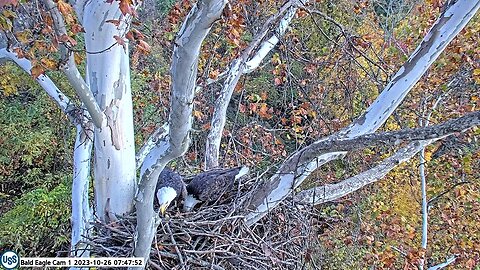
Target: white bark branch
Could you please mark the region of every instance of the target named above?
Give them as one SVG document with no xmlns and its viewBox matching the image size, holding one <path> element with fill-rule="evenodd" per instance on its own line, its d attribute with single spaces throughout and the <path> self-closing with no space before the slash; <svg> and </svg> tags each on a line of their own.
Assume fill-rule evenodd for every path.
<svg viewBox="0 0 480 270">
<path fill-rule="evenodd" d="M 106 117 L 100 108 L 93 95 L 89 87 L 81 75 L 74 60 L 73 53 L 64 43 L 60 43 L 60 49 L 62 56 L 61 62 L 62 64 L 60 68 L 65 74 L 70 84 L 74 89 L 78 96 L 85 106 L 94 124 L 97 128 L 101 128 L 106 121 Z M 55 3 L 51 0 L 44 0 L 44 2 L 51 14 L 54 22 L 54 27 L 55 31 L 59 37 L 68 35 L 64 20 Z"/>
<path fill-rule="evenodd" d="M 206 169 L 211 169 L 219 166 L 218 161 L 221 141 L 226 119 L 226 112 L 234 90 L 241 76 L 256 69 L 267 54 L 278 43 L 279 39 L 285 32 L 297 9 L 296 1 L 291 0 L 284 4 L 277 14 L 270 17 L 264 24 L 262 28 L 254 37 L 252 41 L 247 48 L 243 51 L 241 56 L 234 60 L 230 66 L 226 74 L 226 78 L 219 96 L 216 100 L 209 133 L 207 137 L 205 156 L 205 163 Z M 272 37 L 262 43 L 262 41 L 271 31 L 270 26 L 280 18 L 280 23 Z M 250 55 L 257 50 L 253 57 L 250 61 Z"/>
<path fill-rule="evenodd" d="M 342 149 L 348 151 L 356 149 L 360 149 L 368 145 L 372 146 L 379 145 L 393 145 L 405 141 L 419 141 L 410 143 L 410 144 L 382 162 L 374 168 L 336 184 L 319 187 L 300 192 L 295 198 L 297 202 L 313 204 L 318 204 L 333 200 L 353 192 L 368 184 L 373 183 L 384 176 L 397 165 L 409 159 L 419 152 L 427 145 L 435 141 L 452 134 L 480 124 L 480 112 L 475 112 L 467 115 L 438 125 L 416 129 L 411 131 L 402 130 L 394 132 L 388 132 L 376 134 L 369 134 L 350 139 L 341 139 L 332 144 L 327 141 L 323 141 L 321 149 L 336 151 Z"/>
<path fill-rule="evenodd" d="M 425 165 L 426 161 L 425 156 L 425 147 L 419 152 L 419 172 L 421 183 L 421 195 L 422 201 L 421 206 L 422 218 L 421 247 L 425 250 L 427 249 L 428 233 L 428 208 L 427 189 L 427 185 L 425 173 Z M 444 95 L 446 95 L 451 91 L 449 91 L 443 95 L 440 95 L 435 102 L 429 114 L 425 117 L 425 108 L 422 114 L 422 118 L 419 119 L 419 125 L 425 127 L 429 125 L 432 114 L 435 110 L 438 105 L 441 101 Z M 425 259 L 426 258 L 422 257 L 419 263 L 419 269 L 422 270 L 424 269 Z M 450 81 L 449 85 L 452 83 Z M 425 118 L 425 122 L 423 119 Z"/>
<path fill-rule="evenodd" d="M 259 67 L 260 64 L 272 49 L 273 50 L 280 40 L 281 36 L 282 38 L 295 15 L 299 7 L 291 5 L 286 11 L 285 14 L 280 21 L 277 28 L 273 31 L 273 35 L 268 39 L 262 42 L 262 43 L 256 51 L 254 55 L 245 63 L 245 68 L 243 73 L 250 73 Z M 289 1 L 288 5 L 293 4 L 294 1 Z M 307 3 L 309 1 L 304 1 L 303 5 Z"/>
<path fill-rule="evenodd" d="M 317 187 L 299 192 L 294 198 L 295 202 L 312 205 L 316 205 L 332 201 L 347 195 L 367 185 L 375 182 L 382 178 L 390 171 L 398 165 L 410 159 L 424 147 L 435 140 L 427 140 L 425 141 L 413 142 L 398 151 L 393 155 L 386 159 L 376 166 L 364 172 L 335 184 L 329 184 L 319 187 Z"/>
<path fill-rule="evenodd" d="M 456 261 L 457 257 L 456 255 L 449 257 L 444 263 L 441 263 L 439 264 L 428 268 L 428 270 L 437 270 L 445 268 Z"/>
<path fill-rule="evenodd" d="M 74 151 L 74 169 L 72 191 L 72 231 L 71 244 L 72 256 L 77 256 L 88 257 L 89 253 L 88 249 L 83 240 L 86 235 L 92 215 L 90 208 L 88 196 L 88 190 L 90 175 L 90 163 L 93 134 L 93 126 L 88 130 L 84 128 L 89 127 L 88 120 L 88 116 L 84 116 L 80 109 L 75 107 L 70 101 L 70 99 L 61 92 L 50 78 L 46 75 L 41 74 L 36 80 L 61 109 L 76 126 L 77 132 Z M 18 58 L 16 54 L 8 51 L 4 48 L 0 50 L 0 58 L 4 57 L 13 61 L 20 67 L 29 74 L 32 67 L 31 62 L 25 58 Z"/>
<path fill-rule="evenodd" d="M 351 138 L 373 132 L 381 126 L 398 106 L 407 94 L 454 37 L 461 31 L 477 11 L 480 6 L 480 1 L 459 0 L 443 13 L 432 27 L 421 43 L 406 62 L 395 75 L 390 82 L 364 114 L 348 127 L 324 140 L 332 138 Z M 268 211 L 276 206 L 292 192 L 292 188 L 296 187 L 315 169 L 330 160 L 332 155 L 341 156 L 342 153 L 335 153 L 331 152 L 326 154 L 321 153 L 311 159 L 307 165 L 299 167 L 290 158 L 285 161 L 279 172 L 272 176 L 254 196 L 250 208 L 253 211 L 246 216 L 247 223 L 253 224 L 268 213 Z M 288 172 L 284 171 L 286 167 L 295 169 Z"/>
<path fill-rule="evenodd" d="M 141 168 L 144 161 L 148 155 L 156 146 L 158 142 L 163 141 L 168 141 L 167 137 L 169 134 L 169 127 L 167 123 L 162 126 L 156 129 L 150 136 L 139 151 L 137 152 L 136 157 L 136 163 L 137 169 Z"/>
<path fill-rule="evenodd" d="M 75 112 L 77 112 L 81 110 L 73 104 L 70 100 L 55 84 L 47 75 L 42 74 L 35 79 L 39 84 L 53 100 L 59 107 L 72 121 L 77 122 L 81 122 L 81 120 Z M 26 72 L 31 75 L 31 70 L 32 66 L 31 61 L 25 58 L 18 58 L 17 54 L 13 52 L 8 51 L 5 47 L 0 50 L 0 58 L 5 58 L 10 60 L 14 62 L 21 68 Z"/>
<path fill-rule="evenodd" d="M 159 133 L 163 138 L 158 139 L 153 148 L 153 142 L 147 142 L 150 151 L 144 160 L 141 170 L 141 179 L 136 197 L 137 221 L 137 231 L 134 255 L 138 257 L 143 257 L 147 263 L 150 254 L 151 244 L 158 225 L 158 217 L 153 209 L 153 202 L 155 186 L 159 175 L 166 163 L 175 158 L 182 155 L 187 151 L 190 141 L 189 134 L 192 124 L 193 101 L 198 69 L 198 60 L 202 43 L 209 32 L 212 24 L 219 18 L 228 0 L 203 0 L 196 3 L 192 8 L 182 26 L 175 41 L 171 71 L 172 79 L 171 105 L 168 125 L 164 125 L 165 129 Z M 143 150 L 142 156 L 146 155 Z M 168 136 L 165 135 L 168 129 Z"/>
<path fill-rule="evenodd" d="M 85 125 L 77 124 L 76 129 L 76 136 L 74 152 L 74 166 L 72 192 L 72 225 L 71 248 L 71 252 L 70 256 L 79 257 L 89 257 L 90 253 L 86 242 L 89 232 L 90 225 L 93 218 L 90 206 L 89 197 L 89 189 L 91 161 L 91 154 L 93 143 L 93 126 L 88 130 L 88 123 L 83 124 Z M 78 268 L 69 268 L 72 269 L 80 269 Z"/>
</svg>

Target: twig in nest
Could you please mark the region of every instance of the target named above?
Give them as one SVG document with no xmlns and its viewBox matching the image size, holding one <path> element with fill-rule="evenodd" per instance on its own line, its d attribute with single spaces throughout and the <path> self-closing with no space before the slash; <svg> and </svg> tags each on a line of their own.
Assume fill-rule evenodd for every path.
<svg viewBox="0 0 480 270">
<path fill-rule="evenodd" d="M 185 264 L 181 253 L 176 242 L 171 229 L 170 228 L 168 221 L 167 222 L 166 224 L 165 222 L 165 226 L 169 234 L 170 234 L 171 240 L 174 245 L 175 250 L 178 256 L 179 262 L 183 269 L 185 265 Z"/>
</svg>

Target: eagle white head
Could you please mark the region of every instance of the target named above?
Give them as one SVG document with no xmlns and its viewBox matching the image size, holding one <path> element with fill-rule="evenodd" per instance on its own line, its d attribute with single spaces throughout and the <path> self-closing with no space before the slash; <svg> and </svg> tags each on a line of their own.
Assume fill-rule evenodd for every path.
<svg viewBox="0 0 480 270">
<path fill-rule="evenodd" d="M 188 194 L 185 199 L 184 204 L 183 211 L 186 212 L 190 211 L 194 208 L 196 204 L 200 203 L 201 201 L 195 198 L 192 194 Z"/>
<path fill-rule="evenodd" d="M 163 187 L 158 190 L 156 195 L 158 200 L 158 202 L 160 205 L 160 211 L 164 216 L 168 207 L 173 200 L 177 197 L 177 193 L 174 188 L 170 187 Z"/>
</svg>

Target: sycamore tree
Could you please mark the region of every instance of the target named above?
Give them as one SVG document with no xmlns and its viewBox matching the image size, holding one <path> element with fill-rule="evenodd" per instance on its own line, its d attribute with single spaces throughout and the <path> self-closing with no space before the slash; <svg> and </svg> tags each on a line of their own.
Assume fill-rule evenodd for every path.
<svg viewBox="0 0 480 270">
<path fill-rule="evenodd" d="M 292 21 L 303 16 L 319 16 L 345 34 L 350 31 L 321 10 L 322 5 L 306 1 L 265 2 L 271 9 L 253 11 L 260 14 L 247 39 L 237 30 L 243 26 L 241 20 L 231 20 L 230 38 L 234 41 L 236 52 L 225 65 L 206 80 L 199 80 L 199 70 L 206 72 L 208 65 L 204 59 L 199 63 L 202 52 L 202 43 L 213 36 L 218 39 L 218 33 L 211 33 L 212 27 L 223 18 L 231 16 L 235 6 L 230 6 L 227 0 L 200 0 L 192 5 L 171 43 L 172 49 L 170 68 L 170 101 L 168 119 L 152 132 L 141 148 L 135 150 L 135 130 L 132 100 L 131 63 L 130 55 L 133 49 L 148 53 L 150 49 L 143 34 L 136 29 L 141 1 L 129 0 L 57 0 L 29 1 L 5 0 L 0 2 L 2 36 L 0 59 L 13 61 L 35 79 L 76 127 L 76 139 L 73 151 L 72 226 L 71 248 L 73 256 L 89 256 L 88 252 L 76 254 L 76 250 L 84 250 L 86 244 L 81 240 L 91 232 L 90 223 L 94 215 L 105 223 L 135 212 L 137 219 L 134 255 L 148 259 L 153 238 L 160 221 L 153 207 L 155 185 L 159 175 L 167 163 L 185 154 L 191 144 L 192 127 L 201 113 L 194 109 L 195 97 L 213 85 L 220 90 L 212 95 L 215 100 L 209 121 L 203 153 L 205 170 L 221 166 L 221 154 L 229 105 L 236 88 L 241 87 L 241 78 L 261 68 L 288 32 Z M 397 71 L 393 73 L 381 90 L 368 107 L 349 124 L 325 137 L 317 138 L 290 153 L 269 177 L 262 176 L 260 187 L 252 192 L 250 206 L 244 213 L 245 224 L 254 225 L 285 199 L 292 196 L 297 203 L 316 205 L 335 200 L 380 179 L 401 162 L 408 160 L 431 143 L 457 132 L 462 132 L 480 123 L 480 113 L 474 111 L 442 123 L 415 129 L 405 128 L 389 132 L 375 133 L 396 110 L 408 94 L 448 45 L 464 28 L 480 7 L 480 0 L 458 0 L 448 2 L 424 36 Z M 305 180 L 314 172 L 330 161 L 344 157 L 349 151 L 381 145 L 402 146 L 399 150 L 370 169 L 336 183 L 299 190 Z M 74 91 L 74 95 L 70 95 L 58 87 L 48 74 L 59 69 Z M 268 118 L 271 110 L 260 104 L 259 113 Z M 272 62 L 277 62 L 275 74 L 282 74 L 280 61 L 274 56 Z M 89 180 L 93 179 L 94 199 L 89 198 Z M 246 7 L 250 1 L 239 1 L 231 4 Z M 273 83 L 278 86 L 284 83 L 279 75 Z M 254 106 L 248 108 L 252 111 L 258 110 Z"/>
</svg>

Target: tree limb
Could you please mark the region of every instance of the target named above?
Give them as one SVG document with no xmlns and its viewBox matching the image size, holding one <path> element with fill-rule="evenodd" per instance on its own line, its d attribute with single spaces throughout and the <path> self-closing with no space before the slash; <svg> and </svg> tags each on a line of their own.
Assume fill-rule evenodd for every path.
<svg viewBox="0 0 480 270">
<path fill-rule="evenodd" d="M 106 121 L 106 117 L 100 108 L 93 94 L 90 90 L 90 88 L 82 77 L 75 63 L 72 51 L 62 42 L 60 43 L 61 59 L 61 69 L 65 74 L 70 83 L 90 114 L 92 121 L 97 128 L 101 128 Z M 63 17 L 59 11 L 56 4 L 51 0 L 44 0 L 44 2 L 51 14 L 54 22 L 54 28 L 58 37 L 66 36 L 68 35 Z"/>
<path fill-rule="evenodd" d="M 458 0 L 441 15 L 420 44 L 407 61 L 400 69 L 366 112 L 350 125 L 339 132 L 319 141 L 329 140 L 333 138 L 352 138 L 373 132 L 383 124 L 421 77 L 454 37 L 460 32 L 474 15 L 480 6 L 480 0 Z M 337 158 L 346 153 L 330 151 L 326 153 L 312 154 L 311 158 L 305 166 L 298 167 L 296 162 L 299 156 L 294 155 L 286 160 L 278 172 L 273 176 L 254 194 L 250 207 L 253 211 L 246 216 L 247 224 L 253 224 L 264 216 L 268 211 L 276 206 L 291 193 L 293 188 L 301 184 L 304 179 L 313 171 L 333 158 Z M 286 173 L 285 167 L 294 169 Z"/>
<path fill-rule="evenodd" d="M 77 124 L 76 129 L 76 137 L 74 149 L 74 165 L 72 191 L 72 219 L 71 252 L 70 256 L 79 257 L 89 257 L 88 245 L 85 237 L 88 237 L 90 225 L 93 215 L 90 207 L 89 194 L 89 187 L 91 167 L 91 154 L 93 143 L 93 127 L 89 128 L 87 127 L 88 123 Z M 78 268 L 69 268 L 72 269 L 80 269 Z"/>
<path fill-rule="evenodd" d="M 425 141 L 413 142 L 398 151 L 393 155 L 386 159 L 376 166 L 364 172 L 335 184 L 328 184 L 323 186 L 317 187 L 303 191 L 294 196 L 294 200 L 299 203 L 312 205 L 316 205 L 332 201 L 347 195 L 367 185 L 377 181 L 383 177 L 394 168 L 401 163 L 410 159 L 422 149 L 429 144 L 437 140 L 427 140 Z"/>
<path fill-rule="evenodd" d="M 428 268 L 428 270 L 437 270 L 442 269 L 455 262 L 458 256 L 454 255 L 450 257 L 445 261 L 445 262 Z"/>
<path fill-rule="evenodd" d="M 77 113 L 82 110 L 76 106 L 70 100 L 55 84 L 47 75 L 41 74 L 35 79 L 53 100 L 58 106 L 69 118 L 73 123 L 78 123 L 82 122 L 82 115 Z M 14 62 L 21 68 L 26 72 L 31 75 L 31 70 L 32 66 L 31 61 L 25 58 L 18 58 L 17 54 L 13 52 L 8 51 L 5 47 L 0 50 L 0 59 L 8 59 Z"/>
<path fill-rule="evenodd" d="M 136 197 L 137 221 L 137 237 L 135 243 L 135 256 L 145 258 L 147 263 L 150 252 L 150 248 L 159 220 L 158 216 L 153 209 L 154 191 L 159 174 L 170 160 L 182 155 L 187 151 L 190 141 L 189 134 L 192 124 L 192 116 L 194 92 L 196 85 L 198 60 L 200 53 L 201 44 L 209 32 L 212 24 L 221 16 L 223 9 L 227 2 L 226 0 L 203 0 L 196 3 L 192 8 L 184 22 L 175 41 L 171 71 L 172 79 L 171 105 L 168 125 L 164 125 L 166 131 L 168 127 L 168 136 L 162 131 L 163 140 L 157 141 L 154 147 L 148 146 L 151 150 L 146 157 L 141 168 L 141 179 Z"/>
<path fill-rule="evenodd" d="M 221 141 L 226 119 L 226 112 L 234 90 L 241 76 L 245 73 L 250 72 L 257 68 L 266 55 L 270 52 L 278 42 L 280 37 L 285 33 L 288 25 L 297 11 L 296 1 L 290 0 L 284 4 L 278 12 L 267 19 L 262 28 L 254 37 L 247 48 L 242 52 L 241 56 L 234 60 L 227 71 L 225 80 L 219 96 L 217 97 L 211 122 L 210 129 L 207 139 L 205 154 L 205 163 L 206 169 L 211 169 L 219 166 L 218 161 Z M 277 29 L 278 33 L 274 33 L 272 37 L 262 43 L 262 41 L 271 31 L 271 25 L 280 19 L 280 23 Z M 255 50 L 257 50 L 252 58 L 249 57 Z"/>
</svg>

